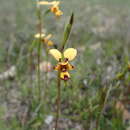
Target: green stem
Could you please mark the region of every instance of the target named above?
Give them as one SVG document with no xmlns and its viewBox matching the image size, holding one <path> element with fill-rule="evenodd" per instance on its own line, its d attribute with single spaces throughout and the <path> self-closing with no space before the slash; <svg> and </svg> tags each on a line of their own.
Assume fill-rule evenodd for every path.
<svg viewBox="0 0 130 130">
<path fill-rule="evenodd" d="M 39 102 L 40 100 L 41 102 L 41 84 L 40 71 L 40 65 L 39 67 L 40 63 L 41 49 L 41 42 L 42 28 L 42 20 L 40 7 L 37 7 L 37 14 L 39 22 L 38 23 L 38 29 L 40 36 L 38 44 L 37 52 L 38 50 L 37 61 L 38 66 L 37 73 L 38 87 Z"/>
<path fill-rule="evenodd" d="M 48 63 L 49 59 L 48 61 L 49 57 L 48 52 L 48 48 L 46 48 L 46 59 L 47 65 L 47 69 L 45 73 L 45 83 L 44 92 L 43 101 L 44 99 L 46 104 L 47 101 L 47 97 L 46 99 L 48 92 L 47 88 L 48 90 Z"/>
<path fill-rule="evenodd" d="M 56 77 L 58 77 L 57 82 L 57 89 L 58 91 L 56 103 L 57 103 L 57 107 L 56 116 L 55 129 L 56 130 L 58 129 L 58 124 L 60 113 L 61 99 L 61 85 L 60 72 L 58 72 L 58 76 Z"/>
<path fill-rule="evenodd" d="M 29 99 L 31 100 L 33 96 L 32 91 L 32 80 L 33 82 L 32 75 L 32 69 L 33 61 L 32 63 L 33 56 L 32 55 L 32 51 L 30 51 L 29 54 L 28 64 L 29 68 L 28 71 L 29 69 L 30 79 L 30 83 L 29 87 L 28 94 L 30 98 Z"/>
</svg>

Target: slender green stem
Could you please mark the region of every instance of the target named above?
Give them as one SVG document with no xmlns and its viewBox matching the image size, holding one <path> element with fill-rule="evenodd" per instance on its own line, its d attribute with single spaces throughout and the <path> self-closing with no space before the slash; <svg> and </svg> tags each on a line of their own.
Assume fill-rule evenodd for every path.
<svg viewBox="0 0 130 130">
<path fill-rule="evenodd" d="M 38 50 L 37 58 L 37 62 L 38 66 L 37 71 L 37 78 L 38 84 L 38 88 L 39 102 L 41 99 L 41 84 L 40 71 L 40 65 L 39 67 L 40 63 L 41 49 L 41 42 L 42 28 L 42 20 L 40 7 L 38 5 L 37 9 L 38 23 L 38 29 L 40 36 L 38 44 L 37 52 Z"/>
<path fill-rule="evenodd" d="M 58 123 L 60 114 L 61 100 L 61 85 L 60 72 L 58 72 L 58 76 L 56 77 L 58 77 L 57 82 L 57 89 L 58 91 L 56 103 L 57 103 L 57 107 L 56 116 L 55 129 L 56 130 L 58 129 Z"/>
<path fill-rule="evenodd" d="M 46 63 L 47 61 L 46 67 L 47 69 L 45 73 L 45 81 L 44 94 L 43 98 L 46 104 L 47 100 L 47 97 L 46 99 L 48 92 L 48 66 L 49 68 L 48 63 L 49 56 L 48 52 L 48 48 L 46 46 L 45 50 L 46 48 Z"/>
<path fill-rule="evenodd" d="M 33 59 L 32 55 L 32 51 L 29 52 L 28 64 L 28 68 L 30 76 L 29 88 L 29 92 L 27 93 L 29 93 L 29 97 L 32 96 L 32 87 L 31 89 L 32 85 L 32 57 Z"/>
<path fill-rule="evenodd" d="M 32 51 L 30 51 L 29 60 L 29 65 L 30 69 L 29 67 L 30 79 L 29 86 L 28 90 L 29 88 L 28 92 L 29 106 L 31 106 L 33 98 L 33 93 L 32 89 L 33 85 L 32 86 L 33 81 L 32 74 L 32 68 L 33 70 L 32 66 L 33 68 L 33 63 L 32 59 L 33 59 Z"/>
<path fill-rule="evenodd" d="M 38 89 L 39 95 L 38 93 L 39 97 L 39 100 L 41 100 L 41 85 L 40 81 L 41 83 L 40 74 L 40 70 L 39 66 L 40 62 L 40 53 L 39 52 L 40 48 L 40 44 L 39 43 L 38 50 L 38 56 L 37 61 L 38 65 L 37 74 L 38 85 Z"/>
</svg>

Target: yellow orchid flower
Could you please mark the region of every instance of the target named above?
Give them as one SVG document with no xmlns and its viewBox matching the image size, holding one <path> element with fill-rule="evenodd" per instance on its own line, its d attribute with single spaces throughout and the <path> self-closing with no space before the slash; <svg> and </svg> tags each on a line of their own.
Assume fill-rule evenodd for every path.
<svg viewBox="0 0 130 130">
<path fill-rule="evenodd" d="M 47 37 L 44 33 L 40 34 L 38 33 L 33 36 L 38 39 L 41 37 L 41 41 L 44 43 L 49 46 L 53 46 L 55 44 L 50 40 L 49 40 L 52 36 L 52 34 L 48 34 Z"/>
<path fill-rule="evenodd" d="M 60 10 L 58 5 L 53 5 L 50 9 L 52 13 L 53 13 L 57 16 L 59 17 L 59 16 L 63 15 L 63 12 Z"/>
<path fill-rule="evenodd" d="M 59 8 L 60 1 L 54 1 L 50 2 L 46 1 L 39 1 L 38 4 L 41 5 L 51 5 L 50 10 L 51 12 L 55 14 L 55 15 L 59 17 L 59 16 L 63 15 L 63 13 Z"/>
<path fill-rule="evenodd" d="M 75 67 L 68 62 L 71 61 L 75 58 L 77 54 L 77 50 L 73 48 L 70 48 L 66 49 L 63 53 L 63 55 L 59 50 L 55 49 L 50 49 L 49 52 L 58 62 L 58 63 L 54 68 L 54 70 L 56 70 L 60 72 L 60 78 L 63 80 L 68 81 L 66 80 L 70 79 L 70 75 L 68 71 L 71 70 L 75 69 L 73 68 Z"/>
</svg>

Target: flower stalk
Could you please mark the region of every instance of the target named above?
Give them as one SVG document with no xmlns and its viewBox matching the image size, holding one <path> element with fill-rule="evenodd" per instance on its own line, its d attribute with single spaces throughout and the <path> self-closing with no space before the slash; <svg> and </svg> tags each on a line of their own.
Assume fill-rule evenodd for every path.
<svg viewBox="0 0 130 130">
<path fill-rule="evenodd" d="M 40 71 L 40 60 L 41 50 L 41 46 L 42 32 L 42 23 L 41 10 L 39 5 L 37 3 L 37 10 L 38 24 L 38 29 L 39 35 L 40 35 L 37 49 L 38 53 L 37 56 L 37 62 L 38 66 L 37 69 L 37 75 L 38 89 L 39 101 L 41 101 L 41 84 Z"/>
<path fill-rule="evenodd" d="M 70 51 L 65 51 L 63 54 L 64 49 L 68 39 L 69 38 L 73 23 L 74 17 L 73 12 L 70 18 L 69 23 L 66 27 L 64 33 L 63 40 L 61 44 L 60 53 L 58 50 L 54 49 L 50 50 L 50 54 L 53 55 L 54 58 L 59 61 L 60 65 L 59 63 L 55 68 L 55 70 L 59 71 L 58 72 L 57 77 L 57 96 L 56 103 L 57 107 L 56 114 L 55 129 L 56 130 L 58 129 L 58 123 L 61 112 L 61 78 L 66 81 L 70 78 L 70 76 L 67 70 L 70 70 L 74 67 L 72 66 L 68 63 L 69 57 L 71 57 L 73 58 L 69 60 L 71 60 L 76 56 L 77 52 L 76 50 L 71 48 L 72 49 L 67 49 Z"/>
<path fill-rule="evenodd" d="M 56 99 L 57 107 L 56 116 L 55 129 L 56 130 L 58 129 L 58 123 L 60 115 L 61 107 L 61 84 L 60 73 L 58 70 L 57 81 L 57 91 L 58 89 L 57 96 L 57 101 Z"/>
</svg>

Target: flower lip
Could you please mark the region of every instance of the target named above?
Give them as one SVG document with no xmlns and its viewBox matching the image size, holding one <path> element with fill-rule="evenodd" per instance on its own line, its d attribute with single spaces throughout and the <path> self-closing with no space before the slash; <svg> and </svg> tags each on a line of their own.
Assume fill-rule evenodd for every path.
<svg viewBox="0 0 130 130">
<path fill-rule="evenodd" d="M 70 78 L 66 75 L 64 75 L 64 79 L 65 81 L 69 79 Z"/>
<path fill-rule="evenodd" d="M 68 75 L 64 75 L 63 79 L 62 77 L 61 79 L 65 81 L 69 80 L 70 79 Z"/>
<path fill-rule="evenodd" d="M 70 79 L 70 73 L 69 75 L 68 71 L 64 72 L 61 72 L 60 75 L 60 79 L 65 80 L 63 81 L 68 81 L 66 80 Z"/>
</svg>

